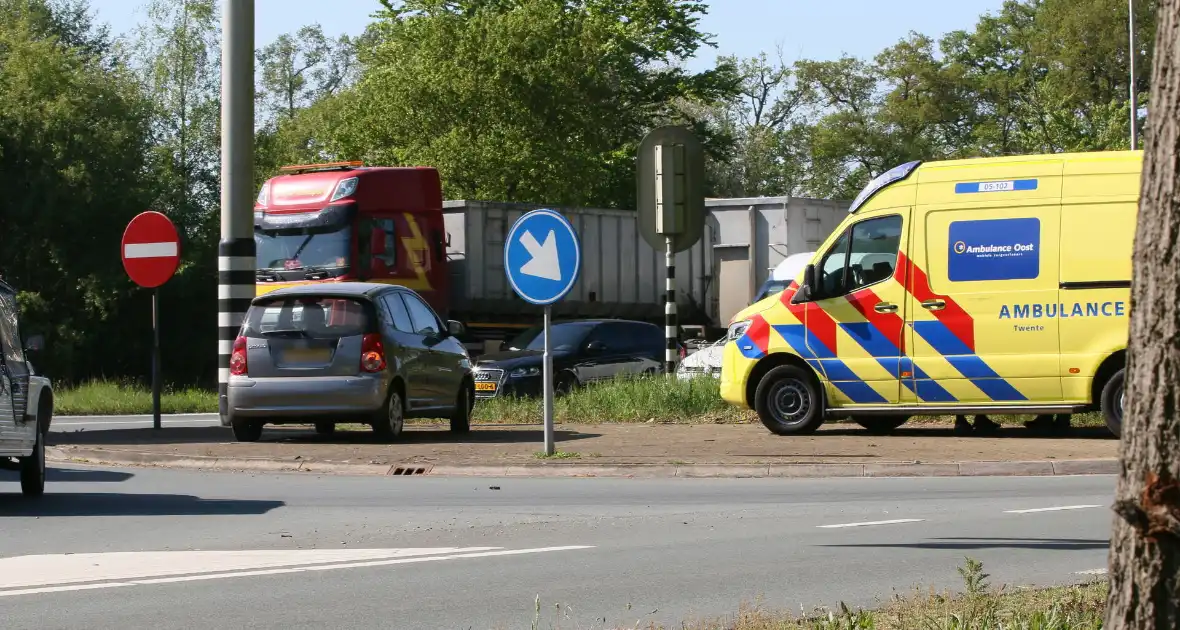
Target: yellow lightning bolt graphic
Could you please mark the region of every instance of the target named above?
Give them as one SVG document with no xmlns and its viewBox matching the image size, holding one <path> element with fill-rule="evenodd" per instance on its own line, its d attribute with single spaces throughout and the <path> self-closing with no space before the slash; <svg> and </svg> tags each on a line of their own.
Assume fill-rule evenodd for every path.
<svg viewBox="0 0 1180 630">
<path fill-rule="evenodd" d="M 417 291 L 432 291 L 433 287 L 428 280 L 426 267 L 429 263 L 429 245 L 423 237 L 420 229 L 416 221 L 410 213 L 404 213 L 410 236 L 402 237 L 401 240 L 407 252 L 410 264 L 418 278 L 400 280 L 396 283 Z"/>
</svg>

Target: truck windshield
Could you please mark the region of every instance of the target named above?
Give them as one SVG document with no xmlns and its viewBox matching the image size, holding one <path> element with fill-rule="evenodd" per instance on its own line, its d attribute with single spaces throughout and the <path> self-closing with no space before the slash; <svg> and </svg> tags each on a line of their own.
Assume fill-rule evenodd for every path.
<svg viewBox="0 0 1180 630">
<path fill-rule="evenodd" d="M 341 268 L 349 266 L 351 227 L 345 226 L 337 228 L 311 228 L 272 230 L 255 229 L 257 268 L 269 270 L 294 270 L 310 268 Z"/>
</svg>

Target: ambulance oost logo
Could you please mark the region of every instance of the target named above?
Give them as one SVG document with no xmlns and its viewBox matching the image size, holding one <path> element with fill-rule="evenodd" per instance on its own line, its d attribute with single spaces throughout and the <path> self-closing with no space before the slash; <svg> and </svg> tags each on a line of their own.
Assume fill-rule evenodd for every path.
<svg viewBox="0 0 1180 630">
<path fill-rule="evenodd" d="M 963 241 L 957 241 L 954 245 L 953 249 L 955 253 L 960 254 L 966 253 L 967 248 L 967 244 Z"/>
</svg>

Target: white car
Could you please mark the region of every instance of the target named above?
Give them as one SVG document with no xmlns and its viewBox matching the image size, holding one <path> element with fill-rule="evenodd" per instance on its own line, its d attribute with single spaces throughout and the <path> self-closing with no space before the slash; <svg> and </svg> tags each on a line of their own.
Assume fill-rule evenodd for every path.
<svg viewBox="0 0 1180 630">
<path fill-rule="evenodd" d="M 704 376 L 720 377 L 722 365 L 723 348 L 727 339 L 723 338 L 701 349 L 684 359 L 677 368 L 677 378 L 686 379 Z M 762 285 L 751 303 L 760 301 L 771 295 L 780 293 L 798 276 L 801 271 L 814 257 L 814 252 L 806 252 L 787 256 L 773 271 L 770 276 Z"/>
<path fill-rule="evenodd" d="M 719 378 L 721 373 L 723 347 L 728 339 L 724 338 L 707 345 L 688 355 L 677 366 L 676 375 L 678 379 L 685 380 L 705 376 Z"/>
<path fill-rule="evenodd" d="M 39 350 L 41 345 L 40 337 L 34 337 L 24 344 L 20 335 L 15 290 L 0 280 L 0 466 L 19 469 L 22 494 L 29 497 L 42 496 L 45 488 L 45 441 L 52 418 L 53 394 L 49 379 L 35 375 L 25 352 Z"/>
</svg>

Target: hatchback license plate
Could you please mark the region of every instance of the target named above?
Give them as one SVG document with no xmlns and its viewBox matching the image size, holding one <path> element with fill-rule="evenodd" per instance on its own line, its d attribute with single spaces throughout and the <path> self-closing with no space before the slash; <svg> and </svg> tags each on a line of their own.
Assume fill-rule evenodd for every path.
<svg viewBox="0 0 1180 630">
<path fill-rule="evenodd" d="M 493 382 L 476 382 L 475 387 L 476 391 L 491 392 L 495 392 L 497 388 L 497 384 Z"/>
<path fill-rule="evenodd" d="M 326 363 L 330 357 L 330 352 L 326 349 L 304 348 L 286 350 L 283 355 L 284 361 L 290 363 Z"/>
</svg>

